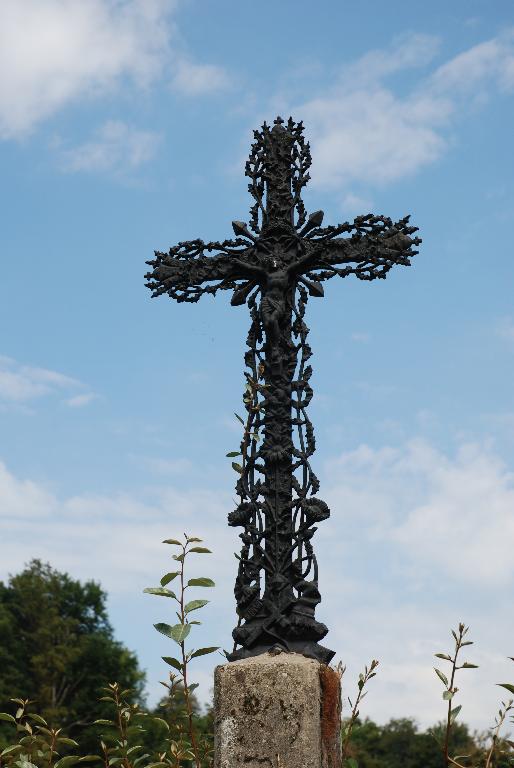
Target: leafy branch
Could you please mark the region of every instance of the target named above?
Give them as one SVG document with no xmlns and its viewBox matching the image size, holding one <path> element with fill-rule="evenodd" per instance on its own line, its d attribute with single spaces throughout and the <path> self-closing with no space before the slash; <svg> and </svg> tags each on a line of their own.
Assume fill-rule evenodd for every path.
<svg viewBox="0 0 514 768">
<path fill-rule="evenodd" d="M 208 548 L 197 545 L 202 543 L 201 539 L 184 534 L 184 542 L 174 539 L 167 539 L 163 543 L 179 548 L 179 553 L 171 556 L 179 565 L 179 570 L 166 573 L 160 580 L 160 586 L 146 588 L 143 592 L 172 599 L 178 604 L 177 618 L 179 622 L 173 625 L 158 623 L 153 626 L 180 646 L 180 658 L 166 656 L 162 659 L 179 673 L 179 678 L 171 672 L 170 676 L 172 687 L 181 684 L 184 693 L 188 724 L 188 731 L 196 768 L 201 768 L 201 757 L 194 724 L 191 694 L 198 687 L 198 683 L 189 683 L 188 664 L 192 659 L 215 652 L 219 647 L 205 647 L 194 650 L 186 650 L 185 641 L 190 633 L 192 625 L 197 625 L 202 622 L 190 619 L 190 614 L 204 607 L 210 601 L 202 599 L 197 599 L 186 602 L 186 591 L 194 587 L 210 588 L 215 586 L 214 581 L 208 577 L 190 578 L 186 584 L 185 563 L 187 557 L 192 554 L 207 554 L 211 552 Z M 179 579 L 179 595 L 166 586 L 177 578 Z"/>
<path fill-rule="evenodd" d="M 64 735 L 61 728 L 53 729 L 44 718 L 29 711 L 30 705 L 35 703 L 27 699 L 12 698 L 11 700 L 16 706 L 16 711 L 14 715 L 7 713 L 0 713 L 0 721 L 7 722 L 14 726 L 18 738 L 16 743 L 8 746 L 0 754 L 0 766 L 13 766 L 13 768 L 35 768 L 39 765 L 43 768 L 68 768 L 76 764 L 90 762 L 101 762 L 101 757 L 94 755 L 77 756 L 73 755 L 62 755 L 62 749 L 68 747 L 78 748 L 78 743 Z"/>
<path fill-rule="evenodd" d="M 348 749 L 353 729 L 359 716 L 359 708 L 362 701 L 368 692 L 364 690 L 366 685 L 372 678 L 376 676 L 376 670 L 379 664 L 378 660 L 373 659 L 369 667 L 365 665 L 364 672 L 359 674 L 357 685 L 357 694 L 354 705 L 348 696 L 348 701 L 352 709 L 350 717 L 345 723 L 342 735 L 342 745 L 341 750 L 342 756 L 342 760 L 344 768 L 357 768 L 357 763 L 355 759 L 348 756 Z M 345 671 L 342 667 L 341 674 Z"/>
<path fill-rule="evenodd" d="M 436 653 L 435 656 L 440 659 L 447 661 L 451 664 L 451 671 L 449 679 L 442 671 L 434 667 L 434 671 L 444 686 L 445 689 L 442 695 L 443 699 L 448 702 L 447 709 L 446 726 L 444 732 L 444 738 L 440 745 L 446 766 L 455 766 L 458 768 L 465 768 L 458 760 L 468 757 L 467 755 L 450 756 L 449 751 L 450 738 L 453 724 L 462 709 L 462 705 L 452 706 L 453 699 L 458 690 L 455 684 L 456 672 L 461 669 L 472 669 L 479 668 L 474 664 L 465 662 L 458 666 L 458 656 L 463 647 L 472 645 L 474 641 L 464 640 L 469 630 L 463 623 L 459 623 L 457 631 L 451 630 L 455 645 L 453 652 L 453 656 L 449 653 Z"/>
<path fill-rule="evenodd" d="M 228 452 L 226 456 L 233 459 L 240 456 L 242 457 L 242 464 L 232 460 L 232 468 L 241 475 L 245 472 L 246 458 L 251 441 L 259 442 L 260 438 L 258 428 L 252 429 L 256 414 L 263 410 L 263 406 L 259 399 L 259 395 L 266 385 L 259 383 L 264 378 L 264 365 L 261 363 L 258 370 L 258 380 L 256 380 L 247 373 L 245 375 L 247 380 L 243 397 L 243 401 L 247 411 L 246 422 L 238 413 L 233 414 L 243 427 L 243 437 L 240 450 Z"/>
</svg>

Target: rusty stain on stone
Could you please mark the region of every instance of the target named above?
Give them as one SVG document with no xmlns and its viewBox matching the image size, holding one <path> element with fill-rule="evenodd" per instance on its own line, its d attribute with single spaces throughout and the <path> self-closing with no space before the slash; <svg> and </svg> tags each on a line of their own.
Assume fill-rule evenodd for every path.
<svg viewBox="0 0 514 768">
<path fill-rule="evenodd" d="M 340 738 L 341 720 L 341 685 L 340 676 L 336 670 L 320 663 L 319 671 L 321 690 L 321 732 L 322 762 L 323 768 L 341 768 L 341 742 Z"/>
</svg>

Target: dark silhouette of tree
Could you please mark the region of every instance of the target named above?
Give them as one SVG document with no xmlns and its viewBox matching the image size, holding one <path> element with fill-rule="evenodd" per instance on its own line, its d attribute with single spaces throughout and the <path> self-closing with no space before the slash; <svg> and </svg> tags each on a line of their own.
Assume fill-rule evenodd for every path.
<svg viewBox="0 0 514 768">
<path fill-rule="evenodd" d="M 10 711 L 13 705 L 9 700 L 14 697 L 34 700 L 33 711 L 37 711 L 50 723 L 64 727 L 69 735 L 80 734 L 81 745 L 89 738 L 83 727 L 97 718 L 105 717 L 105 704 L 99 701 L 102 686 L 115 681 L 125 688 L 132 688 L 135 701 L 141 699 L 144 680 L 136 655 L 115 639 L 106 608 L 106 593 L 93 581 L 82 583 L 38 560 L 33 560 L 19 573 L 0 585 L 0 711 Z"/>
</svg>

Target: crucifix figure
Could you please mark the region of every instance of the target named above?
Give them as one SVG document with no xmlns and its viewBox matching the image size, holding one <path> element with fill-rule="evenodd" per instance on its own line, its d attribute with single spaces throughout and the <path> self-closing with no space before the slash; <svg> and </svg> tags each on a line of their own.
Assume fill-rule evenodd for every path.
<svg viewBox="0 0 514 768">
<path fill-rule="evenodd" d="M 318 497 L 319 483 L 309 461 L 315 449 L 314 431 L 306 409 L 313 395 L 309 382 L 313 368 L 307 363 L 312 354 L 307 338 L 309 330 L 304 319 L 308 297 L 323 297 L 322 282 L 334 276 L 354 276 L 361 280 L 384 279 L 395 264 L 408 266 L 421 240 L 412 236 L 418 229 L 409 225 L 409 216 L 394 223 L 387 217 L 368 214 L 339 225 L 322 227 L 323 211 L 307 216 L 300 192 L 309 180 L 310 150 L 304 138 L 302 123 L 277 118 L 271 128 L 265 123 L 255 136 L 245 171 L 253 201 L 249 224 L 233 221 L 234 239 L 206 243 L 200 239 L 179 243 L 166 253 L 156 252 L 146 282 L 154 297 L 166 294 L 177 301 L 197 302 L 201 296 L 223 290 L 232 290 L 232 306 L 247 304 L 252 319 L 247 341 L 244 402 L 246 410 L 240 452 L 241 460 L 232 464 L 238 473 L 236 491 L 240 502 L 228 516 L 229 525 L 242 528 L 242 547 L 235 587 L 239 623 L 233 632 L 234 648 L 230 661 L 256 655 L 278 646 L 328 663 L 335 654 L 318 643 L 329 630 L 314 617 L 319 599 L 317 562 L 311 541 L 317 525 L 331 515 L 327 505 Z"/>
</svg>

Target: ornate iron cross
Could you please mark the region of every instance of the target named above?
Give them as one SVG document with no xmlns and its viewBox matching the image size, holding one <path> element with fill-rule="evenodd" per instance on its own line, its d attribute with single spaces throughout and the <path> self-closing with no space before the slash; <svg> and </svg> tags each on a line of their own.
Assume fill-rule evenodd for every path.
<svg viewBox="0 0 514 768">
<path fill-rule="evenodd" d="M 321 598 L 318 588 L 318 567 L 311 540 L 318 524 L 330 516 L 328 505 L 318 497 L 319 482 L 309 463 L 315 448 L 314 431 L 306 410 L 313 393 L 309 383 L 312 371 L 308 361 L 312 353 L 307 340 L 309 330 L 304 320 L 308 297 L 323 297 L 322 282 L 334 276 L 354 275 L 361 280 L 384 279 L 394 264 L 408 266 L 420 239 L 412 236 L 418 229 L 409 225 L 409 216 L 394 223 L 387 216 L 361 215 L 351 223 L 322 227 L 323 211 L 307 216 L 300 192 L 309 180 L 310 150 L 303 137 L 303 124 L 277 118 L 271 128 L 265 123 L 255 136 L 245 171 L 253 201 L 249 226 L 239 221 L 232 222 L 235 239 L 206 243 L 200 239 L 180 243 L 165 253 L 155 252 L 147 284 L 154 297 L 166 294 L 179 302 L 197 302 L 202 295 L 231 289 L 233 306 L 248 304 L 252 321 L 247 340 L 244 404 L 246 408 L 240 462 L 233 465 L 239 474 L 236 489 L 240 503 L 228 516 L 229 525 L 244 528 L 235 591 L 239 621 L 233 632 L 234 646 L 231 660 L 257 655 L 277 646 L 329 663 L 334 653 L 318 643 L 329 630 L 315 618 L 315 609 Z"/>
</svg>

